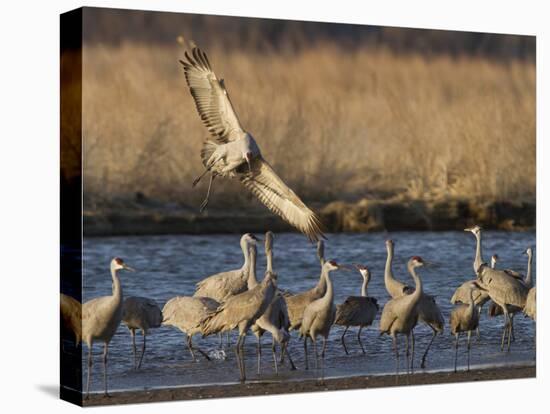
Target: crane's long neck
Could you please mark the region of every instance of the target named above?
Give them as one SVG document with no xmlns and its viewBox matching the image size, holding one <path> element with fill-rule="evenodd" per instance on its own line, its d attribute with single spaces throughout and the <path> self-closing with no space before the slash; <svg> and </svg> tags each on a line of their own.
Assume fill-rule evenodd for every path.
<svg viewBox="0 0 550 414">
<path fill-rule="evenodd" d="M 316 287 L 316 290 L 320 293 L 318 294 L 323 295 L 326 293 L 327 289 L 327 281 L 325 276 L 324 275 L 327 271 L 324 269 L 322 269 L 318 283 Z"/>
<path fill-rule="evenodd" d="M 527 273 L 524 281 L 527 287 L 530 288 L 532 287 L 532 254 L 528 253 L 528 256 Z"/>
<path fill-rule="evenodd" d="M 474 269 L 474 273 L 475 271 L 476 275 L 479 268 L 483 262 L 482 256 L 481 237 L 481 232 L 477 232 L 476 234 L 475 232 L 476 242 L 476 253 L 473 265 Z"/>
<path fill-rule="evenodd" d="M 273 272 L 273 252 L 271 248 L 267 248 L 269 249 L 266 249 L 267 270 L 268 271 Z"/>
<path fill-rule="evenodd" d="M 395 282 L 396 281 L 393 274 L 392 269 L 393 253 L 393 246 L 391 245 L 387 245 L 387 256 L 384 275 L 384 280 L 386 288 L 386 290 L 390 291 L 389 285 L 393 282 Z"/>
<path fill-rule="evenodd" d="M 363 282 L 361 290 L 361 296 L 365 297 L 369 296 L 367 295 L 368 281 L 366 277 L 363 277 Z"/>
<path fill-rule="evenodd" d="M 123 292 L 122 293 L 122 288 L 119 277 L 118 278 L 117 270 L 113 268 L 111 268 L 111 274 L 113 282 L 112 287 L 112 295 L 117 301 L 122 302 Z"/>
<path fill-rule="evenodd" d="M 423 293 L 423 286 L 422 281 L 418 275 L 417 274 L 415 268 L 412 264 L 409 264 L 408 267 L 409 272 L 414 280 L 415 284 L 415 291 L 410 295 L 412 298 L 413 303 L 417 303 L 420 299 Z"/>
<path fill-rule="evenodd" d="M 248 273 L 247 286 L 249 290 L 252 289 L 258 285 L 258 282 L 256 276 L 256 261 L 257 251 L 256 247 L 252 245 L 249 250 L 249 258 L 248 256 L 249 266 Z"/>
<path fill-rule="evenodd" d="M 244 262 L 242 268 L 243 269 L 246 271 L 248 271 L 249 267 L 249 260 L 248 243 L 246 240 L 242 239 L 240 243 L 243 254 L 244 260 Z"/>
<path fill-rule="evenodd" d="M 322 299 L 324 303 L 332 303 L 334 297 L 333 286 L 332 282 L 330 278 L 330 271 L 327 269 L 323 269 L 322 273 L 322 277 L 325 281 L 326 287 L 326 291 Z"/>
</svg>

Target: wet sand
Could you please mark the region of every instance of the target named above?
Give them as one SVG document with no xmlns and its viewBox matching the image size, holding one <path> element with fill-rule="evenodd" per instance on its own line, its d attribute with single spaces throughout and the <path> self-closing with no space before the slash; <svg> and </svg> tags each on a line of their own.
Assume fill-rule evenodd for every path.
<svg viewBox="0 0 550 414">
<path fill-rule="evenodd" d="M 474 369 L 470 371 L 425 373 L 417 373 L 409 376 L 401 375 L 396 379 L 395 375 L 365 376 L 359 376 L 340 378 L 327 378 L 323 381 L 319 380 L 282 381 L 255 381 L 246 383 L 157 389 L 151 390 L 127 391 L 113 392 L 108 398 L 99 393 L 91 395 L 89 399 L 82 402 L 84 406 L 124 404 L 181 400 L 217 398 L 294 393 L 387 387 L 413 385 L 418 385 L 511 379 L 532 378 L 536 377 L 536 366 L 521 366 L 519 367 Z"/>
</svg>

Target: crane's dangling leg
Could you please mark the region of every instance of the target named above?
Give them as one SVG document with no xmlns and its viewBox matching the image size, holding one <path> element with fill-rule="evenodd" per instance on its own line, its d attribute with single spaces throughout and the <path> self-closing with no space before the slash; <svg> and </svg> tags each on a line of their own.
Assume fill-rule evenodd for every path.
<svg viewBox="0 0 550 414">
<path fill-rule="evenodd" d="M 468 351 L 467 358 L 467 370 L 469 373 L 470 369 L 470 356 L 471 342 L 470 344 L 471 336 L 471 331 L 468 331 L 467 336 L 467 353 Z"/>
<path fill-rule="evenodd" d="M 323 337 L 323 343 L 321 356 L 323 360 L 325 357 L 326 347 L 327 343 L 326 341 L 326 337 Z"/>
<path fill-rule="evenodd" d="M 92 341 L 89 345 L 88 351 L 87 372 L 87 378 L 86 393 L 86 397 L 84 398 L 88 399 L 89 397 L 89 393 L 90 381 L 92 366 L 92 351 L 93 343 Z"/>
<path fill-rule="evenodd" d="M 271 346 L 274 364 L 274 369 L 277 376 L 278 374 L 278 367 L 276 351 L 275 339 L 276 338 L 272 337 L 272 346 Z M 284 352 L 283 347 L 283 345 L 281 345 L 281 353 L 283 353 Z"/>
<path fill-rule="evenodd" d="M 361 334 L 363 327 L 364 326 L 360 326 L 359 329 L 357 336 L 357 339 L 364 355 L 366 352 L 364 348 L 363 344 L 361 340 Z"/>
<path fill-rule="evenodd" d="M 220 349 L 223 349 L 223 336 L 221 332 L 217 335 L 219 335 L 219 345 Z"/>
<path fill-rule="evenodd" d="M 261 337 L 259 334 L 257 337 L 257 374 L 260 375 L 261 363 Z"/>
<path fill-rule="evenodd" d="M 140 357 L 139 362 L 136 369 L 140 369 L 144 356 L 146 348 L 146 331 L 144 330 L 142 330 L 143 341 L 142 346 L 141 356 Z"/>
<path fill-rule="evenodd" d="M 430 326 L 432 328 L 433 332 L 432 337 L 423 355 L 421 362 L 421 368 L 425 369 L 425 362 L 430 348 L 437 334 L 437 332 L 434 328 Z"/>
<path fill-rule="evenodd" d="M 510 315 L 511 319 L 511 334 L 512 342 L 515 342 L 514 324 L 514 313 L 513 313 Z"/>
<path fill-rule="evenodd" d="M 209 202 L 209 200 L 211 192 L 212 184 L 214 180 L 215 176 L 214 174 L 211 174 L 207 191 L 206 197 L 204 201 L 202 203 L 200 207 L 200 212 L 202 213 L 206 208 Z"/>
<path fill-rule="evenodd" d="M 349 353 L 346 346 L 345 341 L 345 334 L 346 334 L 348 330 L 348 326 L 346 326 L 344 331 L 342 335 L 341 336 L 341 341 L 346 354 L 347 355 L 349 355 Z"/>
<path fill-rule="evenodd" d="M 454 370 L 455 374 L 457 371 L 457 363 L 458 349 L 459 337 L 459 333 L 458 331 L 455 335 L 455 355 Z"/>
<path fill-rule="evenodd" d="M 107 376 L 107 369 L 108 349 L 108 342 L 105 342 L 104 346 L 103 359 L 103 367 L 104 387 L 104 395 L 105 397 L 109 397 L 108 391 Z"/>
<path fill-rule="evenodd" d="M 134 369 L 137 369 L 137 359 L 136 350 L 135 333 L 135 329 L 131 328 L 130 331 L 132 339 L 132 345 L 134 361 Z"/>
</svg>

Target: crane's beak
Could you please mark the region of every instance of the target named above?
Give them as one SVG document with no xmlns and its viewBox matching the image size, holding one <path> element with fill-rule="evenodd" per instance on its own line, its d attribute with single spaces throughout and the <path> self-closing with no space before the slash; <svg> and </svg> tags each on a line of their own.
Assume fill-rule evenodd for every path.
<svg viewBox="0 0 550 414">
<path fill-rule="evenodd" d="M 438 267 L 438 264 L 434 262 L 424 260 L 423 262 L 425 266 L 430 267 Z"/>
<path fill-rule="evenodd" d="M 353 272 L 354 270 L 354 268 L 350 266 L 341 264 L 339 265 L 338 266 L 338 270 L 348 271 L 349 272 Z"/>
<path fill-rule="evenodd" d="M 132 272 L 136 272 L 134 271 L 136 270 L 131 267 L 125 264 L 124 263 L 123 268 L 126 270 Z"/>
</svg>

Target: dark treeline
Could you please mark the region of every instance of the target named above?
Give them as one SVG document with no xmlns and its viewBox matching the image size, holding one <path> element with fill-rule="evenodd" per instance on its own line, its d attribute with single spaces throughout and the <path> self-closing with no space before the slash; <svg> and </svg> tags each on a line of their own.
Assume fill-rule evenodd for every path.
<svg viewBox="0 0 550 414">
<path fill-rule="evenodd" d="M 216 16 L 179 13 L 90 8 L 86 8 L 84 14 L 84 41 L 88 44 L 101 43 L 115 45 L 126 42 L 173 44 L 180 35 L 195 41 L 206 48 L 217 46 L 227 48 L 242 48 L 252 50 L 296 52 L 302 49 L 321 43 L 331 42 L 341 47 L 349 48 L 370 47 L 384 47 L 399 53 L 420 53 L 427 56 L 440 54 L 485 56 L 497 59 L 524 59 L 535 60 L 535 37 L 531 36 L 388 27 L 330 23 L 305 22 L 299 21 Z"/>
</svg>

